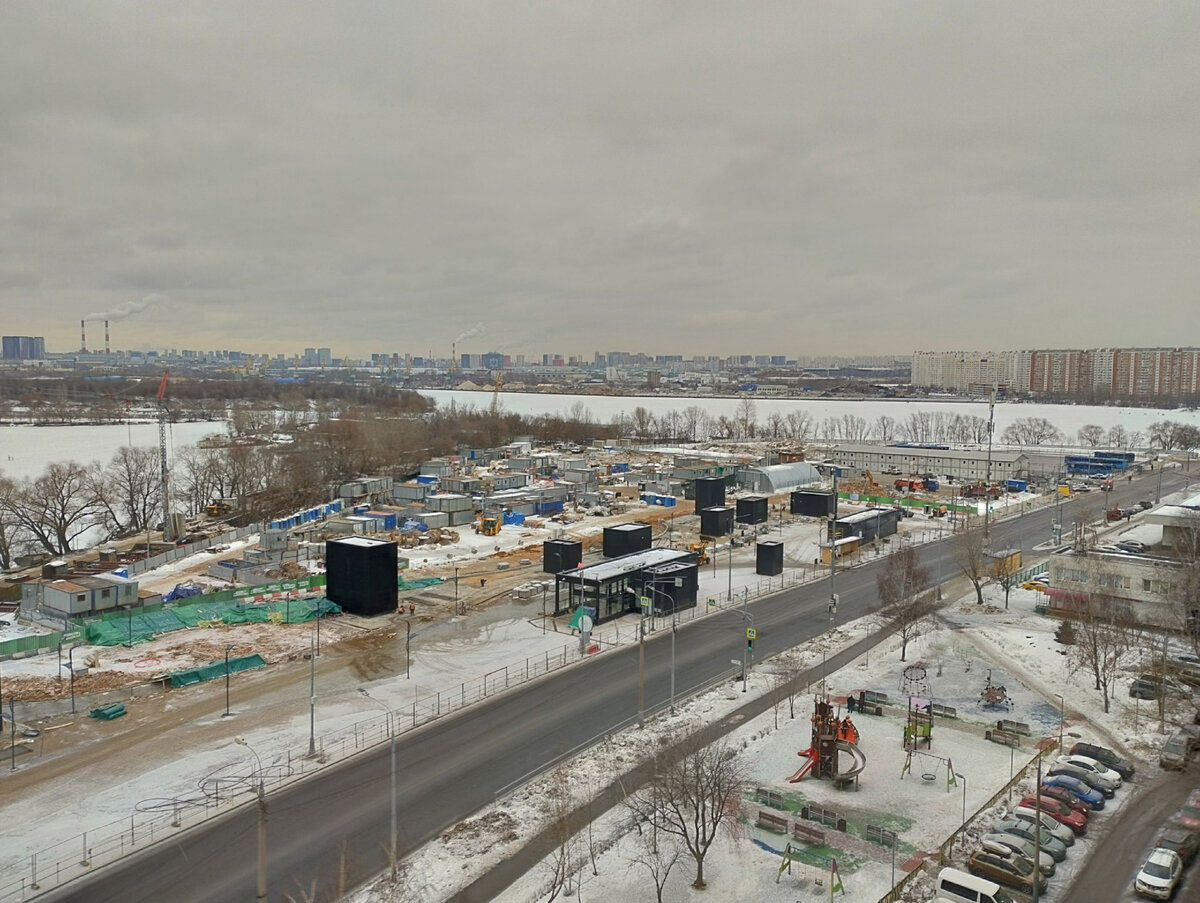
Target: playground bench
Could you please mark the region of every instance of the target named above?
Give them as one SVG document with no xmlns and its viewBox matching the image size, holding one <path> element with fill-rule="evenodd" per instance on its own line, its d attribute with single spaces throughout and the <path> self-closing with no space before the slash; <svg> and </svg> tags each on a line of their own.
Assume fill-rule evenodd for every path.
<svg viewBox="0 0 1200 903">
<path fill-rule="evenodd" d="M 998 730 L 1011 733 L 1019 734 L 1027 737 L 1031 736 L 1031 729 L 1029 724 L 1005 719 L 1002 719 L 998 721 L 996 726 Z"/>
<path fill-rule="evenodd" d="M 930 704 L 930 712 L 932 715 L 949 718 L 957 718 L 957 711 L 955 707 L 947 706 L 934 703 Z"/>
<path fill-rule="evenodd" d="M 865 702 L 869 704 L 884 705 L 889 705 L 890 703 L 887 693 L 866 690 L 863 694 Z"/>
<path fill-rule="evenodd" d="M 896 836 L 894 832 L 879 826 L 868 824 L 865 829 L 864 835 L 867 840 L 872 841 L 882 846 L 891 846 L 896 841 Z"/>
<path fill-rule="evenodd" d="M 789 822 L 787 817 L 778 816 L 760 809 L 757 818 L 757 824 L 761 827 L 787 834 Z"/>
<path fill-rule="evenodd" d="M 786 810 L 786 806 L 782 794 L 771 790 L 759 787 L 755 789 L 755 793 L 754 797 L 755 801 L 766 805 L 775 809 Z"/>
<path fill-rule="evenodd" d="M 800 823 L 795 823 L 792 829 L 792 836 L 807 843 L 817 845 L 823 845 L 825 842 L 825 832 L 820 829 L 804 825 Z"/>
<path fill-rule="evenodd" d="M 985 732 L 985 738 L 997 743 L 1014 747 L 1020 747 L 1020 735 L 1013 732 L 997 729 L 990 729 Z"/>
</svg>

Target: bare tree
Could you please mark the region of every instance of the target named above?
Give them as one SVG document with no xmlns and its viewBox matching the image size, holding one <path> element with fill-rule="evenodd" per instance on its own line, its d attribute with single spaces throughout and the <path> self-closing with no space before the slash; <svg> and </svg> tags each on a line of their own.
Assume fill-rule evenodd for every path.
<svg viewBox="0 0 1200 903">
<path fill-rule="evenodd" d="M 892 441 L 895 437 L 897 430 L 897 424 L 894 418 L 887 415 L 880 415 L 875 421 L 873 429 L 875 438 L 877 441 L 885 443 Z"/>
<path fill-rule="evenodd" d="M 740 400 L 737 406 L 734 420 L 737 431 L 735 438 L 754 438 L 757 427 L 757 416 L 755 402 L 748 398 Z"/>
<path fill-rule="evenodd" d="M 560 893 L 569 895 L 572 891 L 571 878 L 576 868 L 576 839 L 572 821 L 573 800 L 571 795 L 569 774 L 564 767 L 559 767 L 551 777 L 550 785 L 545 796 L 548 817 L 555 841 L 555 849 L 547 858 L 545 867 L 549 870 L 547 903 L 557 898 Z"/>
<path fill-rule="evenodd" d="M 695 861 L 696 873 L 692 886 L 698 889 L 705 887 L 704 860 L 720 829 L 732 830 L 737 823 L 739 806 L 745 783 L 745 773 L 734 749 L 724 740 L 705 746 L 686 743 L 661 757 L 656 763 L 655 775 L 646 787 L 627 798 L 626 804 L 637 817 L 656 826 L 658 831 L 675 836 Z"/>
<path fill-rule="evenodd" d="M 682 425 L 683 437 L 689 441 L 697 441 L 698 435 L 698 429 L 702 419 L 706 416 L 704 410 L 698 406 L 692 405 L 684 409 L 682 413 Z"/>
<path fill-rule="evenodd" d="M 630 864 L 640 866 L 648 872 L 654 885 L 657 903 L 663 903 L 664 888 L 671 872 L 682 857 L 684 852 L 683 844 L 676 838 L 670 837 L 658 840 L 656 831 L 645 832 L 635 817 L 635 824 L 638 834 L 638 842 L 628 860 Z"/>
<path fill-rule="evenodd" d="M 986 541 L 984 531 L 979 527 L 972 527 L 954 536 L 953 543 L 955 560 L 961 571 L 971 583 L 976 593 L 978 604 L 982 605 L 984 601 L 982 590 L 990 576 L 987 566 L 987 560 L 984 553 Z"/>
<path fill-rule="evenodd" d="M 1093 448 L 1097 448 L 1104 440 L 1106 432 L 1102 426 L 1095 424 L 1086 424 L 1078 429 L 1077 434 L 1077 438 L 1081 444 Z"/>
<path fill-rule="evenodd" d="M 1074 601 L 1077 618 L 1076 640 L 1073 651 L 1077 665 L 1091 671 L 1096 689 L 1102 692 L 1105 713 L 1109 712 L 1112 686 L 1122 662 L 1138 644 L 1126 607 L 1103 591 L 1093 591 L 1088 594 L 1077 596 Z M 1103 575 L 1092 565 L 1089 570 L 1093 579 L 1103 579 Z"/>
<path fill-rule="evenodd" d="M 1008 445 L 1025 446 L 1039 446 L 1056 443 L 1062 438 L 1060 431 L 1045 418 L 1035 417 L 1019 418 L 1007 427 L 1002 434 L 1002 441 Z"/>
<path fill-rule="evenodd" d="M 1106 439 L 1106 444 L 1109 448 L 1118 449 L 1126 448 L 1127 437 L 1128 435 L 1126 430 L 1121 424 L 1117 424 L 1109 428 Z"/>
<path fill-rule="evenodd" d="M 901 662 L 906 660 L 907 645 L 924 632 L 937 607 L 936 603 L 930 595 L 923 592 L 929 584 L 928 570 L 922 566 L 915 550 L 910 546 L 906 546 L 888 557 L 885 567 L 877 576 L 877 585 L 881 605 L 880 614 L 885 630 L 897 635 L 901 641 Z"/>
<path fill-rule="evenodd" d="M 805 411 L 790 411 L 786 417 L 788 435 L 800 441 L 805 441 L 811 436 L 813 429 L 812 415 Z"/>
<path fill-rule="evenodd" d="M 14 507 L 20 504 L 18 487 L 13 480 L 0 475 L 0 569 L 6 570 L 11 567 L 21 541 L 22 527 L 15 514 Z"/>
<path fill-rule="evenodd" d="M 50 464 L 42 475 L 33 481 L 26 481 L 21 487 L 19 500 L 12 510 L 17 522 L 50 554 L 65 554 L 72 550 L 72 543 L 95 524 L 98 511 L 85 467 L 75 462 Z"/>
</svg>

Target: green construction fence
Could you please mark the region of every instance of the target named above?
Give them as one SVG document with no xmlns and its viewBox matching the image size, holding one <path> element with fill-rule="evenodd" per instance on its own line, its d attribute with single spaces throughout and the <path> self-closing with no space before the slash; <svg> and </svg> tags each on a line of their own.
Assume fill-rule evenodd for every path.
<svg viewBox="0 0 1200 903">
<path fill-rule="evenodd" d="M 266 662 L 258 653 L 247 656 L 219 660 L 206 665 L 171 673 L 167 678 L 167 685 L 173 688 L 188 686 L 223 677 L 228 673 L 235 673 L 264 666 Z"/>
<path fill-rule="evenodd" d="M 177 605 L 173 608 L 145 612 L 131 608 L 124 618 L 87 620 L 84 625 L 84 642 L 102 646 L 135 645 L 146 642 L 158 635 L 186 628 L 218 623 L 230 624 L 275 622 L 292 624 L 303 623 L 341 613 L 341 607 L 325 598 L 285 600 L 254 604 L 237 601 L 212 602 L 206 597 L 194 597 L 206 600 L 190 605 Z"/>
</svg>

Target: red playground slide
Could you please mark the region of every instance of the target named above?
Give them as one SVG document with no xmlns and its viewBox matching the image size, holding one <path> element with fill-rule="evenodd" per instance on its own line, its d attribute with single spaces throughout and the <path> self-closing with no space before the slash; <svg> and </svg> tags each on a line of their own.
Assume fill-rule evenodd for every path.
<svg viewBox="0 0 1200 903">
<path fill-rule="evenodd" d="M 819 758 L 816 749 L 810 748 L 796 753 L 805 759 L 804 764 L 787 780 L 791 783 L 796 783 L 802 780 L 806 775 L 814 766 Z"/>
</svg>

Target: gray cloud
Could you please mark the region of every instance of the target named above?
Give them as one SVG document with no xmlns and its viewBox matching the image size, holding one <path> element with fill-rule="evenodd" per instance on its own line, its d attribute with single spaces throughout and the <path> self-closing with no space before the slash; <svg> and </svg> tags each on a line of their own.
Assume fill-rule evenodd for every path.
<svg viewBox="0 0 1200 903">
<path fill-rule="evenodd" d="M 1200 10 L 1184 3 L 1148 9 L 1132 4 L 696 4 L 366 3 L 347 5 L 197 2 L 152 5 L 105 0 L 68 7 L 31 2 L 6 4 L 0 36 L 0 300 L 9 331 L 45 335 L 51 348 L 73 348 L 78 319 L 156 293 L 172 302 L 121 324 L 114 346 L 229 348 L 290 352 L 319 340 L 340 354 L 398 350 L 445 355 L 469 323 L 489 322 L 488 334 L 463 338 L 459 351 L 484 351 L 501 339 L 513 353 L 627 348 L 678 353 L 907 353 L 916 348 L 992 347 L 1007 328 L 1014 346 L 1175 344 L 1199 280 L 1200 63 L 1193 48 Z"/>
</svg>

